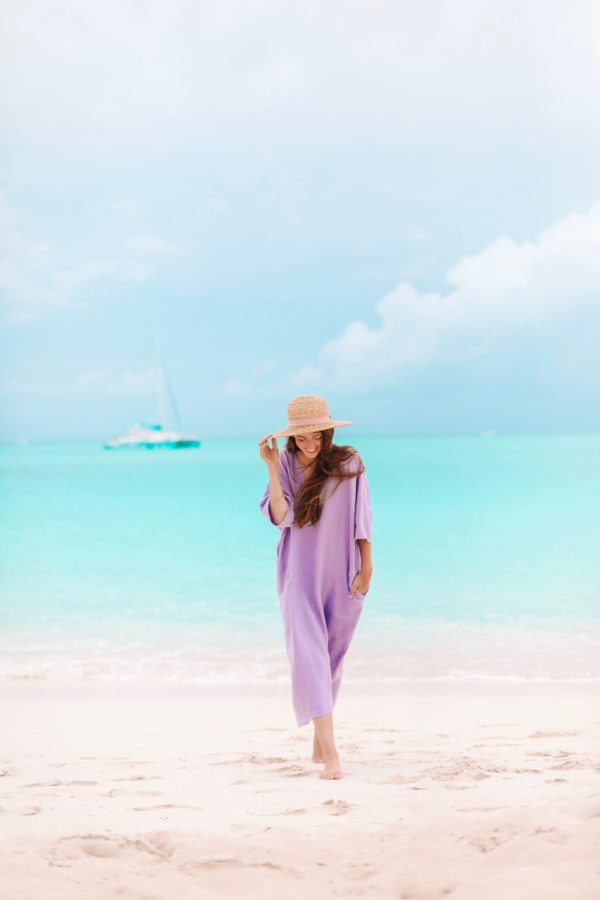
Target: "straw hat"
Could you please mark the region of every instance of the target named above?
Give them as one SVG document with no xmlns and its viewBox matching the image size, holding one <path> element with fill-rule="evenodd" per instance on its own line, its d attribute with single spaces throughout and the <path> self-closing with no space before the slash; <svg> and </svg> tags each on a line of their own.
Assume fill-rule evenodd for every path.
<svg viewBox="0 0 600 900">
<path fill-rule="evenodd" d="M 350 421 L 332 420 L 329 414 L 326 399 L 315 395 L 305 394 L 294 397 L 287 406 L 288 420 L 288 427 L 272 435 L 272 437 L 281 437 L 293 435 L 301 435 L 309 433 L 352 424 Z"/>
</svg>

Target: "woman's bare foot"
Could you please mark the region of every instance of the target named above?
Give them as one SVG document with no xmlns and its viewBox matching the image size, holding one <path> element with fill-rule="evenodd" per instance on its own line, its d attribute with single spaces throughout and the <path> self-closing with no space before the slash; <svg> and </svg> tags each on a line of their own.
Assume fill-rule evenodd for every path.
<svg viewBox="0 0 600 900">
<path fill-rule="evenodd" d="M 324 762 L 324 755 L 320 743 L 315 734 L 314 738 L 313 747 L 312 761 L 317 764 Z"/>
<path fill-rule="evenodd" d="M 343 776 L 339 760 L 338 754 L 336 753 L 324 758 L 324 769 L 320 774 L 320 778 L 329 780 L 342 778 Z"/>
</svg>

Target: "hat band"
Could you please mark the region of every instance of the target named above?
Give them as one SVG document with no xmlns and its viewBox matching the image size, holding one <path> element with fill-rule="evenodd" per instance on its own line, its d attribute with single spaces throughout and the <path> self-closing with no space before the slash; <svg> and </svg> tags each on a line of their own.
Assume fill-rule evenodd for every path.
<svg viewBox="0 0 600 900">
<path fill-rule="evenodd" d="M 288 422 L 288 427 L 294 427 L 308 425 L 312 425 L 323 424 L 331 421 L 331 415 L 319 417 L 293 420 L 289 419 Z"/>
</svg>

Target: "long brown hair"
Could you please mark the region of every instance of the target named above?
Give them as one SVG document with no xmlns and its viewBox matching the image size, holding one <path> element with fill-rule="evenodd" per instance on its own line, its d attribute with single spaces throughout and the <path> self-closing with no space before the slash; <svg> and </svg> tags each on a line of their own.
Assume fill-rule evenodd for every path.
<svg viewBox="0 0 600 900">
<path fill-rule="evenodd" d="M 294 524 L 300 528 L 307 524 L 316 524 L 321 516 L 323 502 L 321 496 L 323 487 L 330 477 L 337 479 L 336 489 L 342 481 L 357 477 L 365 471 L 364 465 L 356 450 L 348 445 L 339 445 L 333 444 L 334 428 L 322 430 L 322 442 L 321 449 L 317 457 L 312 475 L 301 486 L 295 499 L 294 508 Z M 352 472 L 342 472 L 342 464 L 355 457 L 360 461 L 360 468 Z M 299 451 L 294 436 L 289 436 L 286 443 L 286 450 L 295 455 Z"/>
</svg>

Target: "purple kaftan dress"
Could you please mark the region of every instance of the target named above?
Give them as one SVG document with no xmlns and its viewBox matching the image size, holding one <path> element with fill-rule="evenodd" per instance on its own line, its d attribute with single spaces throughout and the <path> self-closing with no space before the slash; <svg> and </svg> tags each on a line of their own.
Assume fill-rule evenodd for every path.
<svg viewBox="0 0 600 900">
<path fill-rule="evenodd" d="M 323 506 L 319 522 L 299 528 L 293 524 L 295 495 L 305 479 L 296 456 L 283 448 L 279 457 L 279 475 L 288 510 L 278 527 L 281 533 L 277 548 L 277 586 L 284 627 L 286 649 L 291 671 L 293 704 L 298 726 L 306 725 L 313 717 L 332 712 L 341 685 L 343 661 L 362 611 L 365 597 L 359 591 L 349 598 L 350 587 L 361 566 L 358 538 L 371 541 L 371 512 L 366 474 L 340 481 L 331 477 L 324 486 L 322 496 Z M 260 510 L 274 524 L 269 505 L 269 484 L 260 502 Z M 345 471 L 357 471 L 361 465 L 357 455 L 342 465 Z"/>
</svg>

